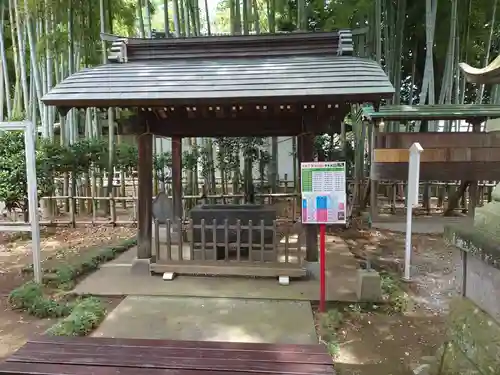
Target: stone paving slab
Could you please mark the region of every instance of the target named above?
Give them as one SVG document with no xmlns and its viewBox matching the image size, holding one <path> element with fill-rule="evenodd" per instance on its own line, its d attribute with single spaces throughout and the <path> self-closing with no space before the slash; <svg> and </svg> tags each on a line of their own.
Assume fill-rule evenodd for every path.
<svg viewBox="0 0 500 375">
<path fill-rule="evenodd" d="M 107 264 L 80 282 L 73 291 L 77 294 L 84 295 L 89 294 L 106 296 L 131 295 L 206 297 L 239 298 L 285 300 L 314 301 L 319 300 L 319 280 L 314 278 L 305 280 L 291 280 L 290 285 L 286 286 L 279 285 L 277 279 L 222 277 L 178 276 L 172 281 L 163 281 L 160 275 L 131 275 L 130 266 L 136 254 L 136 249 L 131 249 L 115 260 Z M 329 236 L 327 243 L 327 301 L 357 302 L 356 283 L 358 263 L 349 250 L 347 244 L 337 236 Z"/>
<path fill-rule="evenodd" d="M 72 292 L 81 295 L 112 296 L 139 296 L 144 295 L 157 296 L 209 297 L 290 300 L 307 301 L 319 301 L 319 280 L 292 280 L 288 286 L 279 285 L 277 279 L 232 278 L 224 277 L 178 276 L 173 281 L 163 281 L 161 275 L 150 276 L 146 275 L 132 275 L 129 267 L 119 266 L 102 268 L 79 283 Z M 356 268 L 350 272 L 340 268 L 331 269 L 327 277 L 327 301 L 357 302 L 356 291 Z"/>
<path fill-rule="evenodd" d="M 315 330 L 311 305 L 307 302 L 264 300 L 251 300 L 219 298 L 159 297 L 129 296 L 120 303 L 107 317 L 97 330 L 92 335 L 96 337 L 129 338 L 140 338 L 186 340 L 241 342 L 285 343 L 292 344 L 313 344 L 318 342 Z"/>
</svg>

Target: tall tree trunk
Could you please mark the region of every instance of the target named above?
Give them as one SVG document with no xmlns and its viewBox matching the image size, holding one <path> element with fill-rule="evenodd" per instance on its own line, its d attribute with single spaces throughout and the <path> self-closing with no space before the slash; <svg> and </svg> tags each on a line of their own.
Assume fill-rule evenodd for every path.
<svg viewBox="0 0 500 375">
<path fill-rule="evenodd" d="M 176 38 L 181 36 L 180 17 L 179 2 L 183 0 L 172 0 L 173 2 L 173 10 L 174 30 Z"/>
<path fill-rule="evenodd" d="M 2 69 L 4 95 L 6 106 L 8 119 L 11 119 L 12 115 L 12 107 L 10 95 L 10 81 L 5 48 L 4 36 L 3 32 L 4 28 L 5 6 L 3 2 L 0 6 L 0 15 L 1 19 L 0 28 L 0 49 Z M 3 117 L 1 121 L 4 121 Z"/>
<path fill-rule="evenodd" d="M 27 117 L 28 113 L 29 105 L 29 100 L 28 85 L 26 68 L 25 61 L 26 61 L 25 44 L 23 34 L 24 36 L 24 26 L 21 22 L 20 16 L 19 5 L 18 0 L 11 0 L 14 8 L 14 12 L 16 29 L 19 57 L 18 61 L 21 75 L 21 82 L 22 92 L 24 107 L 24 112 Z"/>
<path fill-rule="evenodd" d="M 139 24 L 139 36 L 140 38 L 144 38 L 146 33 L 145 30 L 142 8 L 142 0 L 137 0 L 137 17 Z M 105 28 L 104 18 L 101 22 L 101 28 Z M 104 8 L 104 4 L 102 4 L 103 10 Z"/>
<path fill-rule="evenodd" d="M 169 17 L 168 10 L 168 0 L 164 0 L 164 27 L 165 37 L 168 38 L 170 33 Z"/>
<path fill-rule="evenodd" d="M 491 17 L 489 36 L 487 45 L 485 49 L 485 58 L 483 66 L 487 66 L 489 62 L 490 54 L 494 32 L 496 24 L 496 16 L 497 6 L 498 0 L 493 0 L 492 19 Z M 478 89 L 476 99 L 476 104 L 481 104 L 483 100 L 484 91 L 485 89 L 485 85 L 481 84 Z"/>
</svg>

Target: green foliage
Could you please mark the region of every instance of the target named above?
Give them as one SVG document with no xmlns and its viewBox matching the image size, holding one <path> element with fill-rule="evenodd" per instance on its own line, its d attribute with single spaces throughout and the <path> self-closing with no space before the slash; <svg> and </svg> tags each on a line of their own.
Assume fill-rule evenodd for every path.
<svg viewBox="0 0 500 375">
<path fill-rule="evenodd" d="M 100 301 L 92 298 L 85 299 L 74 302 L 54 299 L 44 292 L 44 286 L 30 281 L 13 290 L 9 295 L 8 300 L 9 304 L 12 309 L 24 311 L 33 316 L 40 318 L 54 318 L 67 317 L 51 328 L 50 332 L 55 335 L 84 335 L 88 333 L 98 325 L 104 317 L 106 312 Z M 89 254 L 78 262 L 73 264 L 63 264 L 51 270 L 44 270 L 44 284 L 52 288 L 67 290 L 73 287 L 77 278 L 98 268 L 100 264 L 113 259 L 117 256 L 136 244 L 136 239 L 128 239 L 117 245 L 104 248 Z"/>
<path fill-rule="evenodd" d="M 76 304 L 69 315 L 58 323 L 51 327 L 46 333 L 50 335 L 61 336 L 83 336 L 87 335 L 100 324 L 106 315 L 106 309 L 102 302 L 98 299 L 93 297 L 83 299 Z"/>
<path fill-rule="evenodd" d="M 401 286 L 398 280 L 389 273 L 384 271 L 380 272 L 381 278 L 381 285 L 384 297 L 389 303 L 388 312 L 398 313 L 405 312 L 408 308 L 409 297 L 408 296 Z"/>
<path fill-rule="evenodd" d="M 347 136 L 347 141 L 345 145 L 345 150 L 342 150 L 341 141 L 339 135 L 328 135 L 328 134 L 316 136 L 314 142 L 314 148 L 319 160 L 332 161 L 345 161 L 347 174 L 349 176 L 353 176 L 354 168 L 355 150 L 353 144 L 353 134 L 349 133 Z"/>
<path fill-rule="evenodd" d="M 24 137 L 23 132 L 13 131 L 0 132 L 0 200 L 5 202 L 7 209 L 19 208 L 25 210 L 27 209 L 27 185 Z M 50 178 L 44 171 L 48 162 L 43 151 L 37 150 L 36 155 L 38 190 L 39 194 L 49 194 L 53 183 Z"/>
<path fill-rule="evenodd" d="M 44 140 L 37 141 L 36 151 L 36 169 L 39 196 L 52 195 L 55 189 L 54 179 L 62 176 L 66 173 L 70 173 L 73 178 L 78 178 L 94 167 L 97 174 L 102 173 L 107 169 L 109 154 L 108 144 L 105 140 L 89 139 L 82 139 L 69 146 L 64 146 Z M 5 201 L 7 209 L 19 208 L 27 211 L 27 185 L 24 141 L 23 132 L 9 131 L 0 133 L 0 201 Z M 131 145 L 121 144 L 116 149 L 116 166 L 118 170 L 129 172 L 137 167 L 137 148 Z"/>
<path fill-rule="evenodd" d="M 8 300 L 11 308 L 24 311 L 38 318 L 57 318 L 66 317 L 48 330 L 49 334 L 60 335 L 79 336 L 88 334 L 102 321 L 105 316 L 106 312 L 105 308 L 99 300 L 91 297 L 79 300 L 75 302 L 58 301 L 45 295 L 42 286 L 32 282 L 28 282 L 10 293 Z"/>
<path fill-rule="evenodd" d="M 183 152 L 182 157 L 182 163 L 183 169 L 186 169 L 192 171 L 196 170 L 200 156 L 200 151 L 198 147 L 193 147 L 192 150 L 186 151 Z"/>
<path fill-rule="evenodd" d="M 130 238 L 118 244 L 105 247 L 95 247 L 95 249 L 87 250 L 85 254 L 75 262 L 66 262 L 51 268 L 43 268 L 44 274 L 43 280 L 44 284 L 54 288 L 66 290 L 72 289 L 76 280 L 80 277 L 96 270 L 101 264 L 114 259 L 119 255 L 137 244 L 136 238 Z M 31 265 L 23 270 L 24 273 L 33 274 L 33 265 Z"/>
<path fill-rule="evenodd" d="M 133 170 L 137 169 L 138 161 L 138 150 L 136 146 L 131 144 L 125 143 L 121 143 L 116 146 L 115 168 L 126 173 L 131 174 Z M 156 158 L 155 160 L 155 168 L 156 166 Z"/>
<path fill-rule="evenodd" d="M 339 348 L 338 332 L 342 326 L 344 322 L 344 314 L 337 309 L 331 309 L 324 313 L 319 313 L 318 316 L 319 330 L 320 340 L 326 345 L 329 352 L 332 357 L 336 357 L 339 353 L 340 346 Z"/>
<path fill-rule="evenodd" d="M 72 288 L 74 283 L 78 277 L 90 273 L 98 268 L 103 263 L 107 262 L 116 258 L 116 256 L 124 252 L 136 244 L 136 240 L 134 239 L 124 240 L 121 244 L 102 248 L 94 252 L 90 252 L 75 264 L 64 264 L 49 272 L 44 279 L 51 285 L 65 289 Z"/>
</svg>

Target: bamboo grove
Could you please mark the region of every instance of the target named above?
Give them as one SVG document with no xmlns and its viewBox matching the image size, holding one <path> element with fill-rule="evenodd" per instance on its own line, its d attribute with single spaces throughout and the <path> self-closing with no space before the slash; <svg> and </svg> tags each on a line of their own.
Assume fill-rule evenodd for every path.
<svg viewBox="0 0 500 375">
<path fill-rule="evenodd" d="M 498 87 L 469 86 L 459 73 L 458 62 L 466 62 L 474 66 L 484 66 L 498 54 L 500 29 L 497 22 L 497 0 L 218 0 L 89 0 L 1 0 L 0 5 L 0 116 L 2 121 L 27 119 L 36 123 L 39 131 L 37 158 L 40 196 L 55 195 L 56 188 L 67 194 L 87 196 L 89 191 L 101 190 L 102 197 L 111 194 L 114 173 L 133 176 L 137 163 L 137 147 L 117 135 L 117 114 L 112 108 L 105 114 L 89 108 L 85 113 L 71 111 L 64 117 L 42 104 L 41 97 L 57 83 L 78 70 L 105 62 L 107 45 L 99 39 L 102 32 L 139 37 L 187 37 L 222 33 L 241 34 L 275 32 L 330 30 L 340 28 L 355 29 L 355 54 L 380 61 L 397 90 L 391 104 L 478 103 L 499 103 Z M 216 168 L 219 172 L 222 193 L 239 191 L 245 183 L 258 177 L 260 190 L 276 192 L 278 176 L 277 156 L 279 145 L 278 139 L 248 138 L 187 139 L 182 165 L 186 175 L 185 194 L 199 194 L 199 183 L 206 187 L 208 195 L 216 192 Z M 319 159 L 345 158 L 353 177 L 360 180 L 367 177 L 366 132 L 359 118 L 353 115 L 346 119 L 341 135 L 318 135 L 315 145 Z M 21 135 L 3 133 L 0 137 L 0 200 L 13 207 L 24 207 L 25 195 L 23 164 Z M 161 148 L 154 151 L 157 189 L 164 189 L 168 182 L 169 151 Z M 435 131 L 438 123 L 400 125 L 387 123 L 387 131 Z M 446 131 L 458 131 L 458 123 L 445 123 Z M 292 155 L 296 148 L 297 139 L 292 139 Z M 294 180 L 298 166 L 294 165 Z"/>
</svg>

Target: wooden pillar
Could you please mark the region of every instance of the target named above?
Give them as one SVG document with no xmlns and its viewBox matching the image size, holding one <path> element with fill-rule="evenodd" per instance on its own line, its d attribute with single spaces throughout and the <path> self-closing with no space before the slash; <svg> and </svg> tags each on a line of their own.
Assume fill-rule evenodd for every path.
<svg viewBox="0 0 500 375">
<path fill-rule="evenodd" d="M 478 192 L 478 181 L 474 180 L 472 180 L 471 182 L 470 180 L 469 191 L 469 200 L 467 210 L 468 216 L 473 218 L 475 213 L 475 209 L 477 204 Z M 478 133 L 482 130 L 480 129 L 481 125 L 481 122 L 477 120 L 472 120 L 471 122 L 473 127 L 473 131 L 474 133 Z"/>
<path fill-rule="evenodd" d="M 137 259 L 150 259 L 152 255 L 152 201 L 153 179 L 153 138 L 151 133 L 146 133 L 138 136 L 138 230 Z"/>
<path fill-rule="evenodd" d="M 374 152 L 376 144 L 376 138 L 378 134 L 379 128 L 378 122 L 373 122 L 370 133 L 370 195 L 370 214 L 372 224 L 378 217 L 378 182 L 374 178 Z"/>
<path fill-rule="evenodd" d="M 296 137 L 297 144 L 296 145 L 297 149 L 296 150 L 296 158 L 295 162 L 298 168 L 297 171 L 297 183 L 295 187 L 295 190 L 297 194 L 301 194 L 301 171 L 302 151 L 303 147 L 302 146 L 302 142 L 303 136 L 300 136 Z M 302 216 L 302 204 L 300 201 L 300 213 Z"/>
<path fill-rule="evenodd" d="M 172 162 L 172 195 L 173 211 L 175 220 L 183 218 L 182 201 L 182 137 L 176 136 L 171 138 Z"/>
<path fill-rule="evenodd" d="M 305 225 L 306 241 L 306 261 L 311 262 L 318 262 L 318 225 Z M 301 162 L 310 162 L 314 160 L 314 135 L 310 134 L 306 134 L 301 137 L 300 147 L 301 155 Z"/>
</svg>

